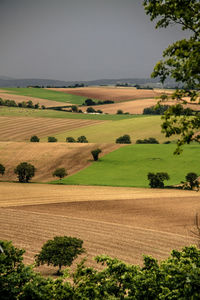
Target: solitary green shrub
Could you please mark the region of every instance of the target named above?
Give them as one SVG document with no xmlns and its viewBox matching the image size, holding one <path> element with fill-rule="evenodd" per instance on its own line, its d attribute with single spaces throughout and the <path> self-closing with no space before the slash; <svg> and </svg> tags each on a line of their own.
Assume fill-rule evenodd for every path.
<svg viewBox="0 0 200 300">
<path fill-rule="evenodd" d="M 5 171 L 5 167 L 1 164 L 0 165 L 0 174 L 3 175 L 4 175 Z"/>
<path fill-rule="evenodd" d="M 39 142 L 41 140 L 35 135 L 30 138 L 30 142 Z"/>
<path fill-rule="evenodd" d="M 72 112 L 78 112 L 78 107 L 76 105 L 73 105 L 71 106 Z"/>
<path fill-rule="evenodd" d="M 102 150 L 98 148 L 93 150 L 92 149 L 91 153 L 93 157 L 94 161 L 98 161 L 99 155 L 102 151 L 100 151 Z"/>
<path fill-rule="evenodd" d="M 187 174 L 185 178 L 189 185 L 189 187 L 191 190 L 195 187 L 199 188 L 197 187 L 199 187 L 198 175 L 195 173 L 191 172 Z"/>
<path fill-rule="evenodd" d="M 77 138 L 77 142 L 80 143 L 88 143 L 88 141 L 85 136 L 81 136 Z"/>
<path fill-rule="evenodd" d="M 32 165 L 26 162 L 24 162 L 20 163 L 14 170 L 14 173 L 17 174 L 19 182 L 28 183 L 32 178 L 35 174 L 36 168 Z"/>
<path fill-rule="evenodd" d="M 124 135 L 116 139 L 116 143 L 123 144 L 131 144 L 131 140 L 129 135 Z"/>
<path fill-rule="evenodd" d="M 168 174 L 169 173 L 163 172 L 159 172 L 154 174 L 154 173 L 149 172 L 147 176 L 149 181 L 149 184 L 151 188 L 164 188 L 164 182 L 162 181 L 166 180 L 169 180 L 170 178 Z"/>
<path fill-rule="evenodd" d="M 67 172 L 66 172 L 65 168 L 58 168 L 53 172 L 53 176 L 59 177 L 60 179 L 66 176 L 67 176 Z"/>
<path fill-rule="evenodd" d="M 119 109 L 118 111 L 117 109 L 117 114 L 123 114 L 123 110 Z"/>
<path fill-rule="evenodd" d="M 62 236 L 57 236 L 52 240 L 48 240 L 43 246 L 40 252 L 40 253 L 35 256 L 37 266 L 45 264 L 50 265 L 57 266 L 59 267 L 58 274 L 60 274 L 62 266 L 71 266 L 72 263 L 75 258 L 79 255 L 85 252 L 85 250 L 82 246 L 84 242 L 80 239 L 74 237 Z"/>
<path fill-rule="evenodd" d="M 88 112 L 86 113 L 95 113 L 97 111 L 92 107 L 88 107 L 86 111 Z"/>
<path fill-rule="evenodd" d="M 57 139 L 54 137 L 48 137 L 48 142 L 57 142 Z"/>
<path fill-rule="evenodd" d="M 66 142 L 71 143 L 75 143 L 77 141 L 72 137 L 66 137 Z"/>
</svg>

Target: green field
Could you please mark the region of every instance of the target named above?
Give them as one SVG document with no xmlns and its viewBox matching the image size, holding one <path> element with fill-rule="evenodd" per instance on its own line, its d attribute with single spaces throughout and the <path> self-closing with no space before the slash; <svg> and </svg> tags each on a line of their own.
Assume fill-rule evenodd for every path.
<svg viewBox="0 0 200 300">
<path fill-rule="evenodd" d="M 42 88 L 0 88 L 3 90 L 7 91 L 12 94 L 20 95 L 30 97 L 32 97 L 44 99 L 51 100 L 64 103 L 67 105 L 68 103 L 81 105 L 87 98 L 85 97 L 69 94 L 67 94 L 62 92 L 44 89 Z"/>
<path fill-rule="evenodd" d="M 172 185 L 179 184 L 180 182 L 185 180 L 185 175 L 189 172 L 194 172 L 200 175 L 200 167 L 199 163 L 200 159 L 200 145 L 188 145 L 184 147 L 183 153 L 179 156 L 172 155 L 176 145 L 167 144 L 169 145 L 131 145 L 125 146 L 106 155 L 99 160 L 101 161 L 94 162 L 87 168 L 71 176 L 67 177 L 60 181 L 55 181 L 51 183 L 59 182 L 64 184 L 87 185 L 123 186 L 136 187 L 148 187 L 148 183 L 147 176 L 148 172 L 167 172 L 170 176 L 170 180 L 166 181 L 165 185 Z"/>
<path fill-rule="evenodd" d="M 120 115 L 100 114 L 92 114 L 76 113 L 72 113 L 47 109 L 41 110 L 43 109 L 32 109 L 13 107 L 0 106 L 0 116 L 12 116 L 27 117 L 56 118 L 77 119 L 81 119 L 102 120 L 109 120 L 116 121 L 126 119 L 140 118 L 144 118 L 146 116 L 142 115 Z"/>
<path fill-rule="evenodd" d="M 152 137 L 156 138 L 161 143 L 167 140 L 164 134 L 161 133 L 161 120 L 160 116 L 144 116 L 140 118 L 135 118 L 120 120 L 114 122 L 110 121 L 99 124 L 95 124 L 95 125 L 77 129 L 66 132 L 61 133 L 56 135 L 56 138 L 61 142 L 65 141 L 66 136 L 72 136 L 75 138 L 82 135 L 86 136 L 89 142 L 98 143 L 98 142 L 105 143 L 111 143 L 115 142 L 116 138 L 125 134 L 129 134 L 131 138 L 132 143 L 135 143 L 137 139 L 142 139 Z M 171 140 L 176 138 L 174 136 Z"/>
</svg>

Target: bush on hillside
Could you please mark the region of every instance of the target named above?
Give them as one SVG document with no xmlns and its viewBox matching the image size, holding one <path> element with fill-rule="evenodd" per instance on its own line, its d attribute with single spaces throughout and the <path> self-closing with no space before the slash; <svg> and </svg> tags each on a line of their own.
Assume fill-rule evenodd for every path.
<svg viewBox="0 0 200 300">
<path fill-rule="evenodd" d="M 86 137 L 85 136 L 81 136 L 77 138 L 77 143 L 88 143 L 88 141 Z"/>
<path fill-rule="evenodd" d="M 57 142 L 57 138 L 53 137 L 48 137 L 48 142 Z"/>
<path fill-rule="evenodd" d="M 32 178 L 35 174 L 36 168 L 32 165 L 26 162 L 21 162 L 23 163 L 18 164 L 16 168 L 14 169 L 14 173 L 17 174 L 19 182 L 26 183 L 28 183 Z"/>
<path fill-rule="evenodd" d="M 154 173 L 149 172 L 147 176 L 149 181 L 149 184 L 151 188 L 164 188 L 164 180 L 169 180 L 170 178 L 168 174 L 169 173 L 163 172 L 159 172 L 154 174 Z"/>
<path fill-rule="evenodd" d="M 159 143 L 155 138 L 151 137 L 150 138 L 142 140 L 140 139 L 136 140 L 136 144 L 159 144 Z"/>
<path fill-rule="evenodd" d="M 71 143 L 75 143 L 77 141 L 72 137 L 66 137 L 66 142 Z"/>
<path fill-rule="evenodd" d="M 198 189 L 199 185 L 198 176 L 196 173 L 191 172 L 187 174 L 186 177 L 185 176 L 187 182 L 189 186 L 189 190 L 190 188 L 191 190 L 195 188 L 196 186 Z"/>
<path fill-rule="evenodd" d="M 129 135 L 125 134 L 127 135 L 124 135 L 116 139 L 116 143 L 123 144 L 131 144 L 131 140 Z"/>
<path fill-rule="evenodd" d="M 67 176 L 67 172 L 66 172 L 65 168 L 57 168 L 53 173 L 52 175 L 55 177 L 56 176 L 57 178 L 58 176 L 60 180 L 66 176 Z"/>
<path fill-rule="evenodd" d="M 91 153 L 93 157 L 94 161 L 98 161 L 99 155 L 102 151 L 100 151 L 102 150 L 98 148 L 93 150 L 92 149 Z"/>
<path fill-rule="evenodd" d="M 0 165 L 0 174 L 3 175 L 4 175 L 5 171 L 5 167 L 1 164 Z"/>
<path fill-rule="evenodd" d="M 41 140 L 35 135 L 30 138 L 30 142 L 39 142 Z"/>
</svg>

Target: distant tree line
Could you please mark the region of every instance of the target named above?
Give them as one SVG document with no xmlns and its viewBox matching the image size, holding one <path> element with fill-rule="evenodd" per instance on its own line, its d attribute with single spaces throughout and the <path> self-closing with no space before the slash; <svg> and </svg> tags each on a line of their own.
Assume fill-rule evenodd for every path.
<svg viewBox="0 0 200 300">
<path fill-rule="evenodd" d="M 149 108 L 144 108 L 143 113 L 143 114 L 158 115 L 164 115 L 164 114 L 170 107 L 170 105 L 154 105 L 156 106 L 147 107 Z M 182 115 L 189 116 L 193 115 L 194 111 L 190 108 L 183 108 L 182 105 L 178 104 L 177 106 L 179 107 L 179 115 Z"/>
<path fill-rule="evenodd" d="M 25 101 L 17 103 L 13 100 L 4 100 L 0 98 L 0 106 L 16 107 L 29 108 L 34 109 L 38 109 L 40 108 L 39 103 L 35 104 L 30 100 L 26 102 Z M 44 109 L 46 107 L 43 105 L 40 107 Z"/>
<path fill-rule="evenodd" d="M 98 105 L 111 104 L 115 102 L 111 100 L 104 100 L 102 101 L 100 100 L 96 102 L 94 100 L 90 99 L 86 99 L 84 103 L 83 102 L 82 106 L 93 106 Z"/>
</svg>

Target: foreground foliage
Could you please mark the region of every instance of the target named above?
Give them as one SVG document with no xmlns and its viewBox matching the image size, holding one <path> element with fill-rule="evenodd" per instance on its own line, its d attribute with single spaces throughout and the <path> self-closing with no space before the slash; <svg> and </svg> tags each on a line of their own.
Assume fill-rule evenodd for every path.
<svg viewBox="0 0 200 300">
<path fill-rule="evenodd" d="M 163 53 L 163 60 L 159 61 L 154 68 L 153 77 L 159 77 L 163 83 L 167 77 L 172 77 L 184 87 L 176 91 L 171 97 L 180 103 L 170 107 L 164 114 L 162 128 L 167 137 L 177 134 L 180 136 L 177 145 L 176 154 L 180 154 L 182 145 L 194 141 L 200 142 L 200 135 L 197 133 L 200 127 L 200 114 L 197 110 L 189 118 L 188 114 L 183 114 L 184 109 L 182 104 L 185 104 L 185 97 L 188 97 L 192 105 L 194 106 L 199 103 L 200 75 L 200 21 L 200 4 L 199 0 L 152 0 L 144 0 L 144 5 L 146 13 L 150 15 L 151 20 L 156 20 L 156 28 L 167 27 L 171 25 L 181 25 L 182 30 L 186 30 L 190 35 L 189 37 L 176 42 L 169 46 Z"/>
<path fill-rule="evenodd" d="M 3 252 L 0 251 L 0 286 L 1 300 L 42 299 L 84 300 L 88 299 L 105 300 L 118 300 L 128 299 L 141 300 L 160 299 L 186 300 L 191 299 L 195 300 L 199 299 L 200 289 L 200 283 L 199 279 L 200 273 L 200 250 L 194 246 L 186 247 L 181 251 L 173 250 L 169 258 L 159 263 L 157 260 L 149 256 L 144 256 L 144 263 L 142 267 L 134 265 L 127 264 L 115 258 L 111 258 L 107 256 L 100 256 L 96 257 L 97 263 L 106 266 L 100 271 L 91 267 L 87 267 L 84 260 L 78 265 L 69 282 L 66 278 L 67 272 L 64 277 L 54 280 L 51 278 L 45 278 L 34 272 L 31 266 L 25 266 L 23 263 L 23 257 L 24 251 L 14 247 L 11 242 L 4 241 L 0 241 Z"/>
</svg>

